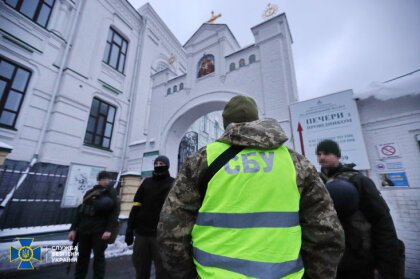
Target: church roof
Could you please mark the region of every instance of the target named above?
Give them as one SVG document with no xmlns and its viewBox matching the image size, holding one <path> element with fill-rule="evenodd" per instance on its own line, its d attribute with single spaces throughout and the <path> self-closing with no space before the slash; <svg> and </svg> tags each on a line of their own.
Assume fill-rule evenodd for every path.
<svg viewBox="0 0 420 279">
<path fill-rule="evenodd" d="M 187 41 L 184 45 L 184 48 L 190 44 L 200 33 L 203 30 L 218 30 L 222 28 L 226 28 L 227 29 L 234 40 L 238 47 L 240 47 L 239 43 L 238 42 L 233 34 L 229 28 L 226 24 L 205 23 L 204 23 L 203 23 L 191 37 Z"/>
</svg>

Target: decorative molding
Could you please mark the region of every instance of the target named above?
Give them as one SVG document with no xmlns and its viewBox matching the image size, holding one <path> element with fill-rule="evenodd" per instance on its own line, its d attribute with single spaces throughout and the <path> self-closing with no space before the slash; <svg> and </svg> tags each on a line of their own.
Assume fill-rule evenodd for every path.
<svg viewBox="0 0 420 279">
<path fill-rule="evenodd" d="M 102 62 L 102 73 L 106 74 L 109 77 L 122 84 L 123 84 L 126 76 L 122 73 L 113 68 L 103 61 Z"/>
<path fill-rule="evenodd" d="M 101 150 L 103 150 L 109 152 L 113 152 L 111 149 L 107 148 L 100 147 L 95 145 L 91 144 L 84 143 L 83 145 L 89 147 L 95 148 Z"/>
<path fill-rule="evenodd" d="M 2 16 L 9 21 L 19 27 L 35 36 L 38 33 L 44 36 L 42 38 L 38 36 L 37 38 L 41 41 L 52 38 L 59 39 L 65 42 L 67 41 L 52 30 L 48 29 L 45 27 L 38 24 L 23 14 L 17 11 L 9 5 L 4 2 L 5 1 L 0 1 L 0 6 L 2 9 Z M 7 11 L 7 15 L 11 17 L 4 16 Z"/>
<path fill-rule="evenodd" d="M 116 88 L 111 85 L 100 79 L 97 80 L 102 84 L 102 86 L 105 88 L 113 92 L 114 93 L 118 94 L 116 95 L 123 94 L 123 91 L 120 90 Z"/>
<path fill-rule="evenodd" d="M 118 18 L 131 30 L 133 30 L 133 29 L 122 17 L 121 19 L 121 15 L 120 17 L 117 13 L 112 14 L 114 15 Z"/>
<path fill-rule="evenodd" d="M 7 126 L 2 124 L 0 124 L 0 129 L 7 129 L 12 131 L 16 131 L 18 130 L 14 127 Z"/>
<path fill-rule="evenodd" d="M 147 34 L 147 35 L 152 42 L 157 46 L 159 46 L 159 43 L 151 36 L 149 35 L 151 34 Z"/>
<path fill-rule="evenodd" d="M 67 69 L 68 70 L 74 73 L 87 80 L 89 79 L 89 78 L 78 72 L 68 67 L 64 68 L 63 71 L 64 73 Z M 59 66 L 55 64 L 51 64 L 58 69 L 59 69 Z"/>
<path fill-rule="evenodd" d="M 6 31 L 5 30 L 0 28 L 0 31 L 5 34 L 3 34 L 2 37 L 9 41 L 26 50 L 32 53 L 35 51 L 36 51 L 42 54 L 44 52 L 26 42 L 19 38 Z"/>
<path fill-rule="evenodd" d="M 88 105 L 85 104 L 70 98 L 70 97 L 64 95 L 60 95 L 58 96 L 57 97 L 57 102 L 62 102 L 62 103 L 72 107 L 86 113 L 89 113 L 90 111 L 90 104 Z M 80 118 L 80 120 L 87 120 L 84 118 Z M 39 106 L 38 108 L 40 109 Z M 44 110 L 46 111 L 45 108 Z"/>
<path fill-rule="evenodd" d="M 111 4 L 115 11 L 116 11 L 122 16 L 119 15 L 120 18 L 124 18 L 127 23 L 128 21 L 128 25 L 134 26 L 138 28 L 142 27 L 141 26 L 141 21 L 135 18 L 135 14 L 139 16 L 141 20 L 141 16 L 138 13 L 130 4 L 126 3 L 128 1 L 116 0 L 109 0 L 107 1 Z M 129 5 L 129 7 L 126 6 Z"/>
<path fill-rule="evenodd" d="M 227 58 L 243 52 L 254 47 L 254 48 L 258 47 L 254 44 L 250 45 L 241 49 L 238 50 L 225 56 L 225 58 Z"/>
<path fill-rule="evenodd" d="M 48 34 L 49 30 L 45 27 L 40 25 L 24 14 L 18 11 L 8 4 L 3 1 L 0 1 L 0 5 L 3 9 L 2 10 L 2 14 L 4 17 L 4 12 L 7 11 L 9 16 L 15 18 L 15 21 L 10 21 L 23 29 L 29 29 L 33 32 L 34 28 L 37 28 L 39 32 L 43 32 L 44 34 Z M 5 17 L 5 18 L 10 20 L 9 18 Z"/>
<path fill-rule="evenodd" d="M 362 128 L 369 130 L 373 130 L 378 129 L 377 125 L 381 125 L 380 129 L 381 128 L 390 127 L 390 126 L 394 126 L 396 125 L 394 121 L 399 121 L 398 124 L 399 126 L 401 123 L 405 124 L 412 123 L 410 122 L 414 120 L 414 124 L 417 120 L 416 116 L 419 115 L 420 117 L 420 110 L 416 110 L 418 111 L 415 111 L 404 113 L 397 114 L 390 116 L 379 118 L 377 118 L 373 120 L 369 120 L 363 123 L 361 119 L 361 124 Z"/>
<path fill-rule="evenodd" d="M 147 30 L 151 33 L 147 35 L 151 35 L 155 41 L 159 42 L 160 39 L 159 38 L 153 31 L 151 28 L 147 28 Z"/>
</svg>

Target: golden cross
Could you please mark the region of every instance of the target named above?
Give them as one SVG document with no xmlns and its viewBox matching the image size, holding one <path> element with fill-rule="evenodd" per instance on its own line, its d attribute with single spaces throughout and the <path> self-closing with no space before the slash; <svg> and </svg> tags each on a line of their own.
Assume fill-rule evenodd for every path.
<svg viewBox="0 0 420 279">
<path fill-rule="evenodd" d="M 219 14 L 215 16 L 214 13 L 214 11 L 211 11 L 212 16 L 211 17 L 207 22 L 208 23 L 212 23 L 218 18 L 222 16 L 222 15 L 220 12 Z"/>
</svg>

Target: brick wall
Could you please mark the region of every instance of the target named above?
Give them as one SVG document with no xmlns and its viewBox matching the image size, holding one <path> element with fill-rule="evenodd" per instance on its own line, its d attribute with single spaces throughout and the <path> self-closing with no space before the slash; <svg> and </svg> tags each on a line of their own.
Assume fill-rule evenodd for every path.
<svg viewBox="0 0 420 279">
<path fill-rule="evenodd" d="M 391 214 L 395 224 L 398 236 L 405 244 L 406 250 L 406 278 L 420 278 L 420 198 L 420 188 L 415 189 L 409 188 L 410 189 L 387 190 L 380 191 L 391 210 Z"/>
</svg>

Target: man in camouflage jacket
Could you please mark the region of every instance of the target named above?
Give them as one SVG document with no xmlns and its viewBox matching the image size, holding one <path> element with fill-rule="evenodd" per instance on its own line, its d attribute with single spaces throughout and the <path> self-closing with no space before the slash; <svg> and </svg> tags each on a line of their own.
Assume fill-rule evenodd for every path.
<svg viewBox="0 0 420 279">
<path fill-rule="evenodd" d="M 302 231 L 302 240 L 301 253 L 305 270 L 304 278 L 319 279 L 330 279 L 335 278 L 336 270 L 344 248 L 344 234 L 331 199 L 315 168 L 306 158 L 290 149 L 289 151 L 296 170 L 296 180 L 299 192 L 301 196 L 299 214 L 300 224 Z M 158 242 L 164 265 L 168 272 L 174 278 L 198 278 L 193 260 L 191 238 L 191 234 L 201 203 L 199 188 L 199 179 L 208 166 L 205 148 L 201 148 L 198 152 L 187 159 L 172 188 L 166 200 L 162 209 L 158 226 Z M 234 145 L 265 149 L 274 149 L 284 144 L 288 139 L 276 120 L 272 119 L 253 120 L 246 117 L 249 110 L 238 105 L 234 109 L 237 114 L 237 119 L 232 121 L 226 118 L 228 104 L 223 114 L 226 131 L 218 141 Z M 239 97 L 234 97 L 229 103 Z"/>
</svg>

